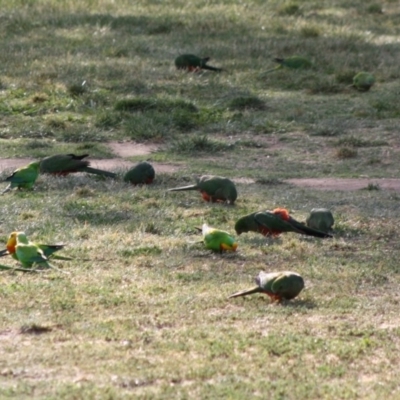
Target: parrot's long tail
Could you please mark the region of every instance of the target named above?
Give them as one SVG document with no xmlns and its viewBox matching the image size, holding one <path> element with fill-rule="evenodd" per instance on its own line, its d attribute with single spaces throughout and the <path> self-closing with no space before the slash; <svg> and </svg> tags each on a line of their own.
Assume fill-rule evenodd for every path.
<svg viewBox="0 0 400 400">
<path fill-rule="evenodd" d="M 107 177 L 116 178 L 117 174 L 116 174 L 112 172 L 98 169 L 94 168 L 88 166 L 82 169 L 82 172 L 85 172 Z"/>
<path fill-rule="evenodd" d="M 6 189 L 1 192 L 1 194 L 3 194 L 11 190 L 11 185 L 12 184 L 8 185 Z"/>
<path fill-rule="evenodd" d="M 205 65 L 201 68 L 204 69 L 209 70 L 217 72 L 219 72 L 223 71 L 223 69 L 214 67 L 207 65 Z"/>
<path fill-rule="evenodd" d="M 198 190 L 198 186 L 196 185 L 189 185 L 187 186 L 181 187 L 169 189 L 166 191 L 179 191 L 194 190 Z"/>
<path fill-rule="evenodd" d="M 239 292 L 236 293 L 229 296 L 228 298 L 233 298 L 248 295 L 256 293 L 262 292 L 262 290 L 261 288 L 257 286 L 257 287 L 250 289 Z"/>
<path fill-rule="evenodd" d="M 333 236 L 331 234 L 314 229 L 306 226 L 302 224 L 301 225 L 297 223 L 292 223 L 292 225 L 298 229 L 304 234 L 310 236 L 321 238 L 332 238 Z"/>
<path fill-rule="evenodd" d="M 281 68 L 281 65 L 280 65 L 276 67 L 266 71 L 262 73 L 262 77 L 263 76 L 270 73 L 275 71 Z"/>
</svg>

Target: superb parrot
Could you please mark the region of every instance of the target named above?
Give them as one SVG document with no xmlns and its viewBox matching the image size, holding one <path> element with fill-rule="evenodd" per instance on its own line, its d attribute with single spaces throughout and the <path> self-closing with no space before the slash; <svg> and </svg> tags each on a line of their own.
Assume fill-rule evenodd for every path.
<svg viewBox="0 0 400 400">
<path fill-rule="evenodd" d="M 36 243 L 32 243 L 35 245 L 41 250 L 46 258 L 50 258 L 49 257 L 60 260 L 71 260 L 73 258 L 56 255 L 54 253 L 64 248 L 66 246 L 62 244 L 56 245 L 49 245 Z M 6 249 L 0 251 L 0 257 L 11 255 L 14 259 L 18 260 L 16 253 L 17 237 L 20 232 L 12 232 L 9 237 L 6 245 Z"/>
<path fill-rule="evenodd" d="M 203 238 L 204 242 L 206 248 L 211 250 L 220 252 L 227 251 L 236 251 L 238 245 L 236 241 L 228 232 L 217 229 L 211 227 L 206 224 L 203 224 L 202 229 Z"/>
<path fill-rule="evenodd" d="M 365 72 L 358 72 L 353 78 L 353 85 L 357 90 L 362 91 L 367 91 L 372 87 L 375 82 L 375 77 L 371 73 Z"/>
<path fill-rule="evenodd" d="M 175 59 L 175 65 L 177 69 L 184 69 L 190 72 L 197 71 L 202 69 L 214 71 L 218 72 L 223 70 L 222 69 L 214 67 L 207 65 L 207 63 L 210 59 L 210 57 L 201 58 L 195 55 L 189 54 L 182 54 Z"/>
<path fill-rule="evenodd" d="M 71 173 L 81 172 L 85 172 L 94 174 L 104 176 L 115 178 L 116 174 L 111 172 L 98 169 L 90 167 L 90 161 L 82 160 L 90 155 L 86 154 L 80 155 L 70 154 L 55 154 L 57 155 L 50 156 L 43 158 L 40 162 L 40 173 L 47 173 L 61 176 L 65 176 Z"/>
<path fill-rule="evenodd" d="M 281 301 L 284 299 L 289 300 L 295 298 L 301 292 L 304 287 L 304 279 L 297 273 L 289 271 L 275 272 L 268 273 L 261 271 L 255 279 L 257 286 L 251 289 L 232 294 L 229 298 L 243 296 L 255 293 L 266 293 L 274 301 Z"/>
<path fill-rule="evenodd" d="M 200 177 L 195 185 L 191 185 L 187 186 L 169 189 L 168 191 L 177 191 L 196 190 L 200 191 L 203 199 L 208 202 L 225 202 L 229 204 L 233 205 L 237 197 L 237 192 L 235 184 L 229 179 L 224 177 L 209 175 L 205 175 Z"/>
<path fill-rule="evenodd" d="M 304 224 L 295 220 L 295 219 L 290 216 L 288 210 L 281 208 L 277 208 L 272 211 L 257 212 L 244 216 L 237 221 L 235 225 L 235 229 L 238 235 L 244 232 L 250 232 L 248 231 L 258 232 L 266 236 L 270 235 L 273 236 L 277 236 L 285 232 L 290 232 L 322 238 L 332 237 L 332 235 L 308 227 Z"/>
<path fill-rule="evenodd" d="M 28 189 L 32 189 L 35 182 L 39 175 L 39 167 L 40 163 L 39 161 L 35 161 L 23 167 L 21 167 L 15 170 L 12 175 L 6 178 L 5 181 L 10 182 L 10 183 L 7 187 L 2 193 L 3 194 L 16 187 L 19 189 L 23 188 Z"/>
<path fill-rule="evenodd" d="M 316 208 L 311 210 L 310 215 L 307 217 L 306 222 L 307 226 L 314 229 L 324 232 L 327 232 L 332 229 L 332 227 L 334 224 L 334 219 L 331 211 L 325 208 Z"/>
<path fill-rule="evenodd" d="M 60 271 L 59 269 L 53 266 L 49 263 L 47 258 L 42 250 L 36 245 L 28 240 L 27 235 L 23 232 L 16 232 L 16 237 L 15 256 L 17 260 L 21 263 L 24 268 L 31 268 L 35 264 L 42 268 L 52 268 Z"/>
<path fill-rule="evenodd" d="M 129 182 L 135 185 L 140 184 L 151 184 L 155 177 L 155 171 L 153 167 L 150 163 L 146 162 L 140 162 L 133 167 L 127 171 L 123 178 L 125 182 Z"/>
<path fill-rule="evenodd" d="M 265 72 L 265 74 L 271 72 L 275 71 L 282 68 L 282 67 L 286 67 L 292 69 L 307 69 L 313 66 L 310 60 L 305 57 L 296 55 L 286 58 L 274 58 L 274 61 L 280 64 L 276 67 Z"/>
</svg>

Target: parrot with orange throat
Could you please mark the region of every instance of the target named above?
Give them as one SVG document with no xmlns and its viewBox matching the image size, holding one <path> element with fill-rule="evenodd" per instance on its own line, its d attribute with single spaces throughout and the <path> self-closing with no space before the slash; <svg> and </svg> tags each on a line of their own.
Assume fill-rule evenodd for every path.
<svg viewBox="0 0 400 400">
<path fill-rule="evenodd" d="M 200 192 L 204 200 L 208 202 L 225 202 L 229 204 L 233 205 L 237 197 L 237 191 L 234 182 L 227 178 L 218 176 L 210 175 L 205 175 L 200 177 L 195 185 L 191 185 L 177 188 L 168 189 L 168 191 L 179 191 L 196 190 Z"/>
<path fill-rule="evenodd" d="M 289 232 L 294 232 L 300 234 L 322 238 L 333 237 L 328 233 L 324 232 L 308 227 L 304 224 L 295 220 L 294 218 L 290 216 L 288 210 L 281 208 L 277 208 L 272 211 L 257 212 L 244 216 L 237 221 L 235 225 L 235 230 L 238 235 L 242 233 L 251 231 L 254 232 L 258 232 L 266 236 L 278 236 L 282 233 Z"/>
<path fill-rule="evenodd" d="M 56 255 L 54 253 L 64 248 L 66 246 L 62 244 L 54 245 L 49 245 L 36 243 L 32 243 L 35 245 L 42 251 L 45 257 L 50 258 L 61 260 L 71 260 L 73 258 Z M 20 232 L 12 232 L 7 240 L 6 249 L 0 251 L 0 257 L 11 255 L 14 259 L 18 260 L 16 253 L 17 237 Z"/>
<path fill-rule="evenodd" d="M 203 238 L 205 246 L 208 249 L 218 252 L 230 251 L 235 252 L 238 246 L 236 241 L 228 232 L 217 229 L 211 227 L 206 224 L 203 224 L 202 229 Z"/>
<path fill-rule="evenodd" d="M 64 272 L 50 264 L 48 259 L 45 255 L 43 251 L 35 244 L 29 241 L 25 233 L 23 232 L 15 232 L 16 236 L 15 255 L 15 259 L 19 261 L 24 268 L 32 268 L 35 264 L 40 269 L 46 269 L 51 268 L 61 272 Z"/>
<path fill-rule="evenodd" d="M 255 293 L 263 293 L 269 296 L 274 301 L 290 300 L 298 296 L 304 287 L 304 279 L 297 273 L 289 271 L 275 272 L 268 273 L 261 271 L 255 279 L 257 286 L 253 288 L 230 295 L 229 298 L 244 296 Z"/>
</svg>

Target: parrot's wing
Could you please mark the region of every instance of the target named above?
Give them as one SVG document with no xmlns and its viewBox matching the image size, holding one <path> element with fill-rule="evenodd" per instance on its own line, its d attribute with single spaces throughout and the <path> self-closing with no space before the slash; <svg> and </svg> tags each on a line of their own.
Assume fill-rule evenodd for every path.
<svg viewBox="0 0 400 400">
<path fill-rule="evenodd" d="M 254 218 L 258 224 L 264 228 L 274 232 L 292 232 L 303 233 L 299 229 L 295 227 L 287 221 L 283 220 L 280 216 L 270 212 L 261 212 L 254 214 Z"/>
</svg>

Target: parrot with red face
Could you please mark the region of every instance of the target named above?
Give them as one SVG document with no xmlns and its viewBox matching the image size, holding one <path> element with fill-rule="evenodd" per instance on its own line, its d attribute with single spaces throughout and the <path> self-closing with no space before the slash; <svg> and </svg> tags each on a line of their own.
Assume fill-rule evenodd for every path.
<svg viewBox="0 0 400 400">
<path fill-rule="evenodd" d="M 235 225 L 235 229 L 238 235 L 242 233 L 251 231 L 260 233 L 266 236 L 278 236 L 282 233 L 289 232 L 294 232 L 300 234 L 322 238 L 333 237 L 328 233 L 319 231 L 309 227 L 290 216 L 288 210 L 281 208 L 277 208 L 272 211 L 257 212 L 244 216 L 237 221 Z"/>
</svg>

